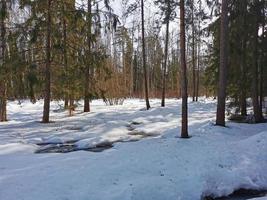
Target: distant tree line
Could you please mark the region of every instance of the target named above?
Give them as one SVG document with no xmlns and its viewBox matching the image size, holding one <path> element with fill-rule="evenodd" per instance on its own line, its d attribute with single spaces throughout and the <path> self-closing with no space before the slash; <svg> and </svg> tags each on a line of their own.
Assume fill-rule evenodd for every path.
<svg viewBox="0 0 267 200">
<path fill-rule="evenodd" d="M 198 101 L 200 96 L 211 96 L 218 97 L 217 125 L 225 126 L 225 106 L 226 98 L 231 98 L 236 107 L 240 107 L 240 115 L 247 116 L 247 99 L 252 98 L 255 122 L 263 121 L 262 105 L 263 99 L 267 94 L 267 56 L 266 23 L 267 2 L 263 0 L 224 0 L 220 1 L 202 0 L 154 0 L 153 5 L 159 11 L 151 16 L 147 16 L 144 0 L 136 1 L 121 0 L 123 16 L 118 17 L 111 6 L 109 0 L 98 1 L 92 0 L 81 1 L 69 0 L 0 0 L 0 121 L 7 121 L 7 100 L 29 99 L 34 103 L 39 99 L 44 99 L 43 122 L 49 123 L 50 100 L 63 100 L 67 109 L 73 114 L 76 100 L 84 100 L 84 112 L 90 112 L 90 100 L 97 98 L 101 98 L 110 105 L 123 103 L 124 99 L 130 97 L 140 97 L 146 99 L 146 109 L 150 108 L 149 98 L 153 97 L 162 98 L 161 106 L 165 106 L 165 97 L 183 97 L 183 134 L 187 138 L 187 100 L 190 95 L 193 101 Z M 209 13 L 205 7 L 209 6 Z"/>
</svg>

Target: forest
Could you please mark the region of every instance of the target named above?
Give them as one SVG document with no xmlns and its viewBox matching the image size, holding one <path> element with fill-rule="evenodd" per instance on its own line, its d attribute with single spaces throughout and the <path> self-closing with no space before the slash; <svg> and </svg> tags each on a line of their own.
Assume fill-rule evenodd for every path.
<svg viewBox="0 0 267 200">
<path fill-rule="evenodd" d="M 267 0 L 0 0 L 0 200 L 32 199 L 111 200 L 125 199 L 146 200 L 169 200 L 180 199 L 184 200 L 237 199 L 267 198 L 267 87 Z M 76 177 L 66 184 L 68 175 Z M 102 180 L 101 176 L 106 176 L 106 181 Z M 48 179 L 54 173 L 55 178 Z M 81 181 L 81 188 L 76 187 Z"/>
<path fill-rule="evenodd" d="M 223 14 L 220 10 L 220 4 L 216 1 L 185 1 L 184 19 L 180 15 L 180 20 L 184 22 L 184 38 L 177 31 L 179 26 L 176 22 L 179 2 L 172 0 L 168 1 L 158 0 L 151 3 L 155 7 L 156 13 L 144 25 L 144 13 L 139 13 L 140 7 L 144 8 L 143 2 L 129 2 L 125 0 L 121 2 L 122 9 L 120 18 L 111 6 L 112 2 L 105 1 L 101 2 L 88 1 L 75 2 L 75 0 L 55 1 L 13 1 L 1 1 L 1 108 L 0 117 L 1 121 L 6 121 L 6 101 L 24 99 L 29 98 L 34 103 L 39 99 L 45 98 L 43 117 L 43 122 L 49 122 L 49 101 L 54 100 L 65 100 L 65 108 L 74 109 L 76 100 L 84 99 L 84 112 L 90 112 L 90 100 L 100 98 L 110 105 L 123 103 L 124 98 L 140 97 L 146 99 L 146 105 L 149 110 L 149 97 L 161 98 L 164 107 L 166 97 L 181 97 L 183 88 L 188 88 L 188 95 L 198 102 L 198 96 L 217 96 L 218 84 L 222 87 L 218 97 L 222 102 L 226 96 L 232 98 L 235 105 L 240 108 L 241 115 L 247 115 L 246 99 L 250 97 L 253 101 L 253 108 L 256 123 L 262 121 L 261 109 L 264 95 L 266 95 L 266 50 L 267 46 L 266 37 L 266 1 L 229 1 L 225 13 L 229 13 L 222 25 Z M 181 81 L 185 75 L 186 85 Z M 183 70 L 185 64 L 187 68 L 185 73 Z M 220 27 L 224 27 L 224 31 L 220 31 Z M 185 54 L 183 59 L 181 51 Z"/>
</svg>

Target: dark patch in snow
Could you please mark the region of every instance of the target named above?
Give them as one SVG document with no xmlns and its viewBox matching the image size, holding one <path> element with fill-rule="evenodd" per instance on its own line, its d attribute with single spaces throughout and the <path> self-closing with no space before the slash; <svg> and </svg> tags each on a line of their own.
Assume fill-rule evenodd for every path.
<svg viewBox="0 0 267 200">
<path fill-rule="evenodd" d="M 260 190 L 244 189 L 241 189 L 237 190 L 231 194 L 227 196 L 221 197 L 216 198 L 211 195 L 203 198 L 203 200 L 250 200 L 248 199 L 263 197 L 267 195 L 267 190 Z"/>
<path fill-rule="evenodd" d="M 124 139 L 120 139 L 115 141 L 107 141 L 99 143 L 92 147 L 86 148 L 80 148 L 75 145 L 75 143 L 79 141 L 78 140 L 74 140 L 63 142 L 44 142 L 36 144 L 41 147 L 34 153 L 67 153 L 76 151 L 80 151 L 101 152 L 105 151 L 105 150 L 113 148 L 114 144 L 117 143 L 136 142 L 142 139 L 149 137 L 155 137 L 159 135 L 160 134 L 151 133 L 147 133 L 143 131 L 139 131 L 133 126 L 142 124 L 141 122 L 137 122 L 133 121 L 127 125 L 127 127 L 129 131 L 128 135 L 134 136 L 138 136 L 136 137 Z M 73 127 L 71 126 L 67 128 L 78 128 L 78 129 L 81 127 Z"/>
<path fill-rule="evenodd" d="M 77 151 L 83 151 L 98 152 L 102 152 L 109 149 L 113 148 L 115 143 L 122 143 L 135 142 L 139 141 L 144 138 L 156 136 L 158 135 L 152 134 L 147 134 L 143 132 L 139 132 L 135 131 L 130 133 L 133 135 L 137 135 L 141 137 L 137 138 L 139 139 L 135 138 L 124 140 L 117 140 L 112 142 L 110 141 L 106 141 L 95 145 L 95 146 L 87 148 L 79 148 L 74 144 L 78 141 L 68 141 L 64 143 L 40 143 L 36 144 L 41 147 L 39 149 L 34 152 L 37 153 L 67 153 Z"/>
<path fill-rule="evenodd" d="M 107 142 L 100 143 L 93 147 L 82 149 L 77 148 L 77 147 L 74 143 L 77 141 L 73 142 L 69 141 L 68 142 L 61 144 L 39 144 L 37 145 L 42 146 L 34 153 L 67 153 L 77 151 L 81 151 L 81 150 L 85 151 L 96 152 L 101 152 L 105 150 L 109 149 L 113 147 L 113 143 Z"/>
<path fill-rule="evenodd" d="M 128 135 L 136 136 L 140 136 L 141 138 L 142 140 L 142 138 L 151 137 L 155 137 L 161 135 L 158 133 L 152 133 L 141 131 L 136 130 L 136 126 L 135 128 L 134 125 L 140 125 L 144 123 L 140 122 L 132 121 L 130 124 L 126 125 L 127 128 L 130 132 L 129 131 Z"/>
<path fill-rule="evenodd" d="M 105 150 L 109 149 L 113 147 L 113 143 L 109 142 L 104 142 L 99 144 L 98 144 L 94 147 L 89 148 L 85 149 L 82 149 L 86 151 L 97 152 L 101 152 Z"/>
<path fill-rule="evenodd" d="M 66 153 L 76 151 L 76 149 L 74 145 L 75 144 L 50 144 L 46 145 L 42 147 L 35 151 L 35 153 Z"/>
<path fill-rule="evenodd" d="M 141 122 L 132 121 L 131 124 L 132 125 L 141 125 L 143 123 Z"/>
<path fill-rule="evenodd" d="M 136 129 L 137 128 L 133 126 L 140 125 L 143 123 L 141 122 L 131 121 L 133 122 L 131 122 L 127 125 L 126 126 L 129 131 L 132 131 Z"/>
<path fill-rule="evenodd" d="M 127 129 L 130 131 L 136 130 L 135 129 L 130 123 L 128 126 L 127 124 Z"/>
<path fill-rule="evenodd" d="M 77 151 L 83 151 L 98 152 L 102 152 L 109 149 L 113 148 L 115 143 L 117 143 L 122 142 L 120 143 L 136 142 L 140 140 L 138 139 L 130 139 L 128 140 L 120 140 L 112 142 L 103 142 L 95 145 L 95 146 L 87 148 L 78 148 L 74 143 L 76 142 L 71 142 L 69 141 L 65 143 L 53 144 L 55 143 L 40 143 L 37 145 L 42 146 L 37 150 L 34 152 L 36 153 L 67 153 Z"/>
</svg>

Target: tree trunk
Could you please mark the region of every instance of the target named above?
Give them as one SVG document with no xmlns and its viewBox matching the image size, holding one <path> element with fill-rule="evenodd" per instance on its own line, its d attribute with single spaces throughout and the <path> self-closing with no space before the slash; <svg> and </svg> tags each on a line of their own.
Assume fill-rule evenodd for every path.
<svg viewBox="0 0 267 200">
<path fill-rule="evenodd" d="M 240 61 L 241 67 L 240 65 L 241 74 L 241 78 L 239 84 L 241 85 L 239 85 L 241 92 L 240 100 L 241 114 L 243 116 L 247 116 L 247 104 L 246 100 L 247 96 L 247 89 L 246 85 L 247 75 L 246 57 L 247 45 L 247 36 L 246 31 L 247 23 L 246 25 L 247 16 L 246 11 L 247 13 L 247 1 L 242 1 L 241 7 L 242 13 L 241 11 L 242 19 L 241 17 L 242 22 L 242 26 L 241 30 L 245 33 L 241 35 L 241 54 Z M 244 86 L 245 83 L 245 88 Z"/>
<path fill-rule="evenodd" d="M 3 122 L 7 121 L 7 112 L 6 108 L 7 104 L 6 91 L 6 85 L 5 81 L 3 81 L 0 86 L 0 122 Z"/>
<path fill-rule="evenodd" d="M 201 50 L 200 49 L 201 47 L 200 46 L 202 45 L 198 44 L 198 51 L 197 55 L 198 53 L 197 62 L 197 67 L 196 82 L 196 97 L 195 101 L 198 102 L 199 95 L 199 91 L 200 75 L 200 56 L 201 58 L 200 53 Z"/>
<path fill-rule="evenodd" d="M 192 98 L 194 102 L 196 99 L 196 70 L 195 53 L 195 33 L 194 16 L 194 0 L 192 0 L 192 6 L 191 4 L 192 8 L 191 7 L 192 11 L 192 75 L 193 87 Z"/>
<path fill-rule="evenodd" d="M 242 42 L 242 51 L 240 60 L 241 64 L 241 76 L 242 78 L 240 80 L 240 87 L 239 85 L 241 92 L 240 101 L 241 111 L 241 115 L 243 116 L 247 116 L 247 110 L 246 93 L 246 87 L 244 87 L 244 80 L 245 82 L 247 78 L 246 71 L 246 58 L 245 54 L 246 50 L 246 40 L 245 38 Z"/>
<path fill-rule="evenodd" d="M 163 83 L 162 90 L 162 97 L 161 106 L 164 107 L 165 107 L 165 99 L 166 83 L 166 76 L 167 66 L 168 56 L 169 40 L 169 19 L 167 19 L 166 28 L 166 32 L 165 49 L 164 59 L 163 68 L 163 81 L 162 85 Z"/>
<path fill-rule="evenodd" d="M 64 109 L 67 109 L 69 105 L 69 100 L 66 94 L 64 101 Z"/>
<path fill-rule="evenodd" d="M 240 101 L 241 107 L 241 115 L 243 116 L 247 116 L 247 109 L 246 94 L 246 90 L 245 89 L 241 89 L 241 100 L 240 98 L 241 103 Z M 243 78 L 242 80 L 244 80 Z"/>
<path fill-rule="evenodd" d="M 148 80 L 147 75 L 146 58 L 146 53 L 145 48 L 146 50 L 145 41 L 145 36 L 144 19 L 144 0 L 141 0 L 141 13 L 142 29 L 142 45 L 143 61 L 144 78 L 145 86 L 145 95 L 146 105 L 146 109 L 149 110 L 150 108 L 149 98 L 148 89 Z"/>
<path fill-rule="evenodd" d="M 75 112 L 74 100 L 72 99 L 70 99 L 69 104 L 70 104 L 68 109 L 69 111 L 69 116 L 73 116 L 74 110 Z"/>
<path fill-rule="evenodd" d="M 45 70 L 45 81 L 44 100 L 43 117 L 42 122 L 45 123 L 49 123 L 50 102 L 51 96 L 51 54 L 51 1 L 53 0 L 47 0 L 47 23 L 46 42 L 46 51 Z"/>
<path fill-rule="evenodd" d="M 263 68 L 264 64 L 264 48 L 261 53 L 260 66 L 260 109 L 262 117 L 263 115 L 263 109 L 264 93 L 264 67 Z M 263 22 L 262 27 L 263 32 L 262 34 L 264 35 L 265 19 L 266 18 L 263 18 Z M 263 11 L 264 13 L 264 10 Z"/>
<path fill-rule="evenodd" d="M 253 60 L 254 58 L 252 77 L 252 93 L 253 109 L 255 121 L 257 123 L 261 122 L 263 119 L 262 113 L 259 102 L 259 82 L 258 77 L 259 73 L 258 66 L 259 68 L 258 57 L 258 31 L 259 27 L 257 14 L 259 13 L 260 9 L 257 7 L 259 7 L 259 3 L 257 0 L 255 3 L 254 15 L 256 20 L 255 19 L 254 36 L 254 41 Z"/>
<path fill-rule="evenodd" d="M 259 92 L 260 90 L 259 99 L 259 104 L 261 115 L 262 116 L 263 116 L 262 112 L 263 108 L 263 97 L 264 99 L 263 94 L 263 87 L 264 83 L 263 72 L 263 65 L 264 63 L 262 61 L 263 58 L 261 58 L 260 61 L 260 85 Z"/>
<path fill-rule="evenodd" d="M 200 20 L 201 20 L 199 16 L 198 23 L 198 45 L 197 49 L 198 47 L 197 54 L 197 73 L 196 88 L 196 101 L 198 101 L 199 96 L 199 92 L 200 76 L 200 66 L 201 50 L 201 33 Z M 201 12 L 202 7 L 201 0 L 199 3 L 199 12 Z"/>
<path fill-rule="evenodd" d="M 69 79 L 68 64 L 68 60 L 67 53 L 68 55 L 67 48 L 67 25 L 66 20 L 64 15 L 62 16 L 63 24 L 63 46 L 64 50 L 63 55 L 64 65 L 65 75 L 67 78 L 66 90 L 64 100 L 64 108 L 67 109 L 69 105 L 70 95 L 70 87 Z M 65 14 L 66 11 L 66 8 L 64 4 L 63 6 L 63 10 Z"/>
<path fill-rule="evenodd" d="M 222 0 L 221 22 L 220 39 L 220 59 L 219 80 L 218 95 L 217 110 L 216 121 L 216 125 L 223 126 L 225 126 L 225 106 L 226 94 L 227 78 L 227 74 L 228 54 L 227 50 L 228 36 L 228 21 L 227 17 L 228 13 L 228 0 Z"/>
<path fill-rule="evenodd" d="M 133 20 L 133 23 L 131 37 L 131 46 L 132 44 L 131 49 L 132 50 L 131 57 L 131 63 L 130 68 L 131 66 L 130 73 L 130 97 L 133 97 L 134 87 L 134 76 L 135 78 L 134 71 L 134 40 L 135 28 L 134 30 L 135 24 Z"/>
<path fill-rule="evenodd" d="M 188 138 L 188 107 L 187 100 L 188 102 L 187 85 L 187 74 L 186 61 L 185 50 L 186 52 L 185 45 L 185 15 L 184 4 L 184 0 L 180 0 L 180 53 L 181 59 L 180 57 L 181 65 L 181 72 L 182 100 L 182 123 L 181 134 L 181 138 Z"/>
<path fill-rule="evenodd" d="M 6 42 L 5 38 L 6 36 L 5 17 L 5 15 L 1 13 L 5 13 L 6 9 L 6 4 L 5 0 L 1 0 L 1 11 L 0 9 L 1 15 L 1 23 L 0 21 L 1 25 L 1 55 L 2 63 L 0 59 L 0 63 L 1 65 L 0 67 L 4 68 L 5 66 L 5 60 Z M 0 80 L 0 122 L 1 122 L 7 121 L 7 115 L 6 106 L 7 102 L 6 91 L 6 81 L 4 77 Z"/>
<path fill-rule="evenodd" d="M 88 44 L 87 49 L 88 47 L 87 52 L 88 58 L 86 65 L 85 73 L 84 98 L 84 112 L 90 112 L 90 95 L 89 91 L 90 73 L 91 55 L 91 34 L 92 18 L 91 11 L 92 13 L 91 0 L 89 0 L 87 1 L 88 5 L 87 22 L 87 46 Z"/>
</svg>

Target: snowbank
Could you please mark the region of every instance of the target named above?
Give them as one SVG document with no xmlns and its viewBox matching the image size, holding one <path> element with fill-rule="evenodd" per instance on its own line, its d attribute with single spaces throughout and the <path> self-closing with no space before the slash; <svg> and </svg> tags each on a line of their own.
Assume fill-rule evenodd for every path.
<svg viewBox="0 0 267 200">
<path fill-rule="evenodd" d="M 160 100 L 151 100 L 152 109 L 148 111 L 142 111 L 145 102 L 135 99 L 125 101 L 125 105 L 106 107 L 101 101 L 94 101 L 92 105 L 92 112 L 87 114 L 78 114 L 73 117 L 67 117 L 67 112 L 51 112 L 53 123 L 49 124 L 41 124 L 37 121 L 41 119 L 42 102 L 33 105 L 26 101 L 21 106 L 14 102 L 9 102 L 8 107 L 10 121 L 0 125 L 0 200 L 15 200 L 19 199 L 32 200 L 117 200 L 121 199 L 126 200 L 197 200 L 206 195 L 225 196 L 240 188 L 255 189 L 267 189 L 267 124 L 256 125 L 227 123 L 227 128 L 218 127 L 213 125 L 215 114 L 215 101 L 201 99 L 201 102 L 189 104 L 189 131 L 192 138 L 185 140 L 178 138 L 180 131 L 181 100 L 171 99 L 166 101 L 167 108 L 160 108 Z M 113 147 L 100 153 L 80 151 L 64 154 L 34 154 L 40 143 L 61 144 L 72 141 L 79 150 L 93 147 L 104 142 L 116 142 Z M 60 105 L 56 101 L 52 105 L 53 110 L 59 109 Z M 77 113 L 81 111 L 82 107 L 78 107 Z M 124 141 L 136 141 L 128 143 Z"/>
</svg>

